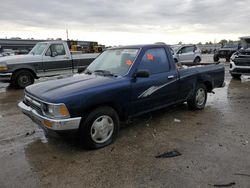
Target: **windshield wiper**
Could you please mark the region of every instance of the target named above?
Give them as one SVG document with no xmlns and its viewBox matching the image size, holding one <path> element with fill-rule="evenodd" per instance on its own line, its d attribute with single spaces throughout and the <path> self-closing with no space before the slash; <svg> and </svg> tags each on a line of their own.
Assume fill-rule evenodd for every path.
<svg viewBox="0 0 250 188">
<path fill-rule="evenodd" d="M 105 76 L 112 76 L 117 77 L 117 75 L 114 75 L 116 74 L 109 72 L 111 71 L 103 70 L 95 70 L 94 73 L 100 73 Z"/>
<path fill-rule="evenodd" d="M 83 72 L 86 74 L 91 75 L 93 73 L 88 69 L 87 69 Z"/>
</svg>

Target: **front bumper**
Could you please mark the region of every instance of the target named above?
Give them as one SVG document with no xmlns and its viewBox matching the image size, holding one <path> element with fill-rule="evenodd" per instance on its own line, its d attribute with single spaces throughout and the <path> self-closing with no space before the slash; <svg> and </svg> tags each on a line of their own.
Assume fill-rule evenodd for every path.
<svg viewBox="0 0 250 188">
<path fill-rule="evenodd" d="M 230 63 L 230 67 L 229 72 L 232 74 L 250 74 L 250 66 L 239 66 L 235 65 L 235 64 L 232 60 Z"/>
<path fill-rule="evenodd" d="M 18 105 L 18 106 L 22 111 L 24 114 L 31 118 L 33 122 L 34 122 L 43 128 L 56 131 L 60 131 L 75 130 L 79 128 L 81 120 L 81 117 L 64 119 L 54 119 L 48 118 L 37 113 L 36 110 L 33 109 L 22 102 L 21 101 Z"/>
<path fill-rule="evenodd" d="M 0 73 L 0 81 L 9 81 L 7 82 L 11 81 L 12 73 Z"/>
</svg>

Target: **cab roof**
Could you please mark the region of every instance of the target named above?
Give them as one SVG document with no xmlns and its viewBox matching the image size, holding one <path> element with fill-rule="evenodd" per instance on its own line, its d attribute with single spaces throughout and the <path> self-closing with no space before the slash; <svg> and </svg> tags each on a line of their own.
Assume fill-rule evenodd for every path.
<svg viewBox="0 0 250 188">
<path fill-rule="evenodd" d="M 146 48 L 157 47 L 167 47 L 165 46 L 169 47 L 169 45 L 163 44 L 140 44 L 136 45 L 130 45 L 120 46 L 109 48 L 112 49 L 117 49 L 132 48 L 143 48 L 148 47 Z"/>
</svg>

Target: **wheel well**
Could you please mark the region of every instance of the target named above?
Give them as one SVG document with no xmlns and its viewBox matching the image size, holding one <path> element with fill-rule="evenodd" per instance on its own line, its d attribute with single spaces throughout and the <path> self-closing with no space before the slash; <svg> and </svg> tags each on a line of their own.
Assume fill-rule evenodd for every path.
<svg viewBox="0 0 250 188">
<path fill-rule="evenodd" d="M 34 78 L 38 78 L 35 72 L 31 69 L 25 68 L 21 68 L 23 69 L 18 69 L 13 72 L 13 74 L 12 78 L 17 72 L 25 70 L 26 71 L 28 71 L 32 74 Z"/>
<path fill-rule="evenodd" d="M 204 84 L 206 87 L 208 92 L 211 92 L 213 88 L 212 85 L 212 83 L 208 81 L 205 81 Z"/>
<path fill-rule="evenodd" d="M 85 110 L 84 111 L 86 115 L 86 113 L 88 114 L 95 109 L 101 107 L 109 107 L 113 109 L 117 112 L 118 115 L 120 120 L 125 120 L 126 118 L 126 116 L 123 112 L 122 108 L 118 105 L 115 104 L 111 102 L 109 103 L 104 103 L 96 105 L 90 107 Z"/>
</svg>

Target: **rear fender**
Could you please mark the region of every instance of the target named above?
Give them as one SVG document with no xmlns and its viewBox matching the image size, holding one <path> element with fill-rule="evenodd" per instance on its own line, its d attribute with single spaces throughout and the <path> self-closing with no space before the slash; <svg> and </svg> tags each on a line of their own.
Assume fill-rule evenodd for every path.
<svg viewBox="0 0 250 188">
<path fill-rule="evenodd" d="M 212 91 L 214 87 L 214 82 L 213 78 L 209 75 L 199 75 L 197 81 L 197 83 L 202 83 L 206 85 L 207 89 L 208 92 L 212 92 Z"/>
</svg>

